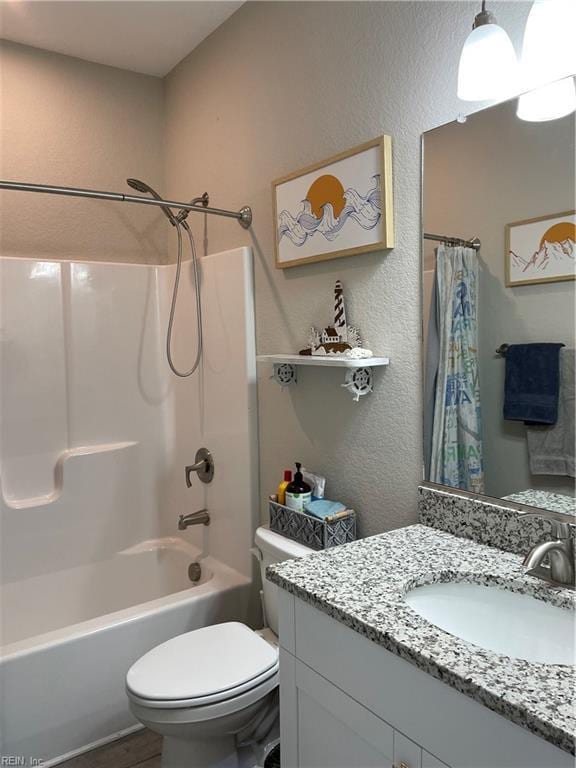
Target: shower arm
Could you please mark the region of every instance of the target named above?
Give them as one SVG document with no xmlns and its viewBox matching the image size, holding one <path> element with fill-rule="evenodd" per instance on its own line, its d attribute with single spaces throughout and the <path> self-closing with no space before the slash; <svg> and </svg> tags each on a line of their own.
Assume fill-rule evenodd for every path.
<svg viewBox="0 0 576 768">
<path fill-rule="evenodd" d="M 0 180 L 0 189 L 51 194 L 97 199 L 103 199 L 118 202 L 124 202 L 178 209 L 179 213 L 175 215 L 180 221 L 184 220 L 189 212 L 193 211 L 230 218 L 235 218 L 244 229 L 250 228 L 252 221 L 252 209 L 248 206 L 244 206 L 238 211 L 233 211 L 211 207 L 207 204 L 209 200 L 207 193 L 187 203 L 150 197 L 111 192 L 61 186 L 28 183 Z"/>
</svg>

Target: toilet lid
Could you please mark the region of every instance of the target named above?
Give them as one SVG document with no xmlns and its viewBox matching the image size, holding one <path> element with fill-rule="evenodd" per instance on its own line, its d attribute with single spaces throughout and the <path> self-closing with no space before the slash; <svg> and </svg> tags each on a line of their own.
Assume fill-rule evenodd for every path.
<svg viewBox="0 0 576 768">
<path fill-rule="evenodd" d="M 276 672 L 278 664 L 278 651 L 245 625 L 235 622 L 209 626 L 180 635 L 156 647 L 139 659 L 128 671 L 126 683 L 129 690 L 141 699 L 161 701 L 202 699 L 202 703 L 218 701 L 257 685 Z"/>
</svg>

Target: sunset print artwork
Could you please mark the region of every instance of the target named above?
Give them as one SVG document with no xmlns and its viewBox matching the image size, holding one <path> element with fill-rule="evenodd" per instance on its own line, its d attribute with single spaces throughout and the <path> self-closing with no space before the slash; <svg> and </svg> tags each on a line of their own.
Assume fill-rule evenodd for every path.
<svg viewBox="0 0 576 768">
<path fill-rule="evenodd" d="M 276 266 L 281 268 L 393 247 L 391 156 L 391 137 L 385 136 L 273 182 L 273 194 L 275 225 Z"/>
<path fill-rule="evenodd" d="M 571 280 L 576 279 L 576 211 L 569 211 L 511 223 L 506 228 L 506 285 L 510 287 L 520 285 Z"/>
</svg>

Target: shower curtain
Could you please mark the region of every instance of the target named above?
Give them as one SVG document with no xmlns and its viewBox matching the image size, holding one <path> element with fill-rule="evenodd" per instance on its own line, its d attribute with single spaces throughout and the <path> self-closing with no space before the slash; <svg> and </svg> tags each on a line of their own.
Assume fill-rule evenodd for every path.
<svg viewBox="0 0 576 768">
<path fill-rule="evenodd" d="M 478 369 L 478 256 L 475 250 L 463 247 L 442 245 L 437 249 L 434 311 L 436 327 L 428 330 L 434 344 L 434 330 L 438 349 L 431 436 L 429 480 L 434 482 L 479 493 L 484 491 L 483 458 L 481 427 L 481 408 Z"/>
</svg>

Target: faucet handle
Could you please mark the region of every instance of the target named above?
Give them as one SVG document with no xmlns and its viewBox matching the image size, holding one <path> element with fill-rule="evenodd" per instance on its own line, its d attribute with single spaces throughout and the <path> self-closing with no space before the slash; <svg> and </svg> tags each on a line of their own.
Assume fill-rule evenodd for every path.
<svg viewBox="0 0 576 768">
<path fill-rule="evenodd" d="M 565 540 L 571 538 L 570 525 L 566 522 L 561 522 L 557 520 L 551 520 L 552 531 L 552 535 L 559 540 Z"/>
<path fill-rule="evenodd" d="M 571 538 L 570 522 L 559 519 L 561 513 L 551 511 L 543 510 L 540 512 L 519 512 L 524 517 L 537 517 L 550 521 L 552 531 L 552 536 L 559 540 L 566 540 Z"/>
<path fill-rule="evenodd" d="M 185 466 L 185 472 L 186 484 L 189 489 L 192 485 L 191 476 L 193 472 L 197 473 L 199 479 L 204 483 L 209 483 L 212 481 L 214 474 L 214 461 L 211 452 L 205 448 L 201 448 L 196 452 L 194 465 Z"/>
</svg>

